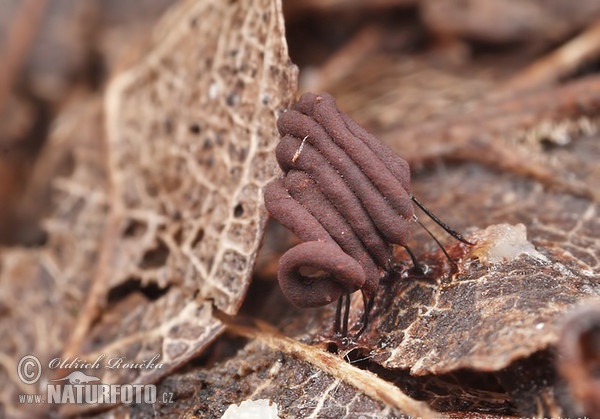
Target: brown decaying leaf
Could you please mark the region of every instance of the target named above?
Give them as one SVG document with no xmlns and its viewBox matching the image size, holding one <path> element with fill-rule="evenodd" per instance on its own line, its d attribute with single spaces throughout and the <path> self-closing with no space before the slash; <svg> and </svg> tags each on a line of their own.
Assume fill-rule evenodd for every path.
<svg viewBox="0 0 600 419">
<path fill-rule="evenodd" d="M 52 358 L 92 360 L 101 355 L 136 363 L 159 355 L 162 368 L 93 371 L 106 383 L 146 383 L 155 381 L 203 350 L 224 328 L 211 314 L 213 305 L 224 312 L 235 313 L 243 299 L 266 219 L 261 188 L 277 174 L 273 151 L 277 138 L 275 118 L 290 102 L 295 92 L 297 69 L 289 62 L 279 2 L 266 0 L 230 3 L 185 1 L 176 7 L 156 31 L 153 49 L 140 64 L 119 76 L 110 87 L 105 100 L 108 153 L 107 157 L 102 126 L 96 121 L 103 116 L 97 101 L 90 118 L 80 109 L 73 111 L 72 129 L 62 130 L 63 143 L 72 145 L 72 172 L 55 181 L 57 206 L 47 221 L 48 245 L 39 251 L 4 251 L 2 257 L 2 326 L 8 338 L 2 340 L 2 381 L 13 383 L 2 394 L 2 405 L 11 413 L 16 391 L 40 393 L 48 379 L 63 377 L 68 372 L 44 368 Z M 37 388 L 23 386 L 13 371 L 24 351 L 39 356 L 45 373 Z M 34 293 L 41 301 L 26 298 L 33 289 L 47 291 Z M 50 153 L 56 153 L 56 141 L 49 142 Z M 65 406 L 71 413 L 85 406 Z"/>
<path fill-rule="evenodd" d="M 158 392 L 173 393 L 178 401 L 177 405 L 148 406 L 139 405 L 128 411 L 132 414 L 149 415 L 152 411 L 165 416 L 192 415 L 196 417 L 207 418 L 220 417 L 230 404 L 239 404 L 245 400 L 268 400 L 277 405 L 278 413 L 280 418 L 325 417 L 395 416 L 404 415 L 434 417 L 435 413 L 423 403 L 410 399 L 392 384 L 367 371 L 361 371 L 336 355 L 329 354 L 317 347 L 307 346 L 280 334 L 268 326 L 259 324 L 254 328 L 228 323 L 231 332 L 253 339 L 250 343 L 233 358 L 209 370 L 178 373 L 163 381 L 158 388 Z"/>
<path fill-rule="evenodd" d="M 15 411 L 16 393 L 45 393 L 45 383 L 51 378 L 49 370 L 43 369 L 43 377 L 36 385 L 26 386 L 18 379 L 16 366 L 24 355 L 36 355 L 44 366 L 60 354 L 74 327 L 90 287 L 108 207 L 105 184 L 106 174 L 104 145 L 102 141 L 102 105 L 100 100 L 80 100 L 76 107 L 69 107 L 55 125 L 46 148 L 40 157 L 43 163 L 34 174 L 35 184 L 44 183 L 56 176 L 52 196 L 52 214 L 44 224 L 49 238 L 46 246 L 39 249 L 1 249 L 0 258 L 0 330 L 3 337 L 0 341 L 1 364 L 0 379 L 3 383 L 3 390 L 0 394 L 1 402 L 8 416 L 31 416 L 36 408 L 45 411 L 45 405 L 19 405 L 28 412 Z M 51 206 L 42 198 L 39 205 Z"/>
<path fill-rule="evenodd" d="M 433 177 L 426 183 L 416 183 L 430 196 L 436 191 L 451 191 L 455 197 L 460 197 L 454 204 L 446 207 L 446 218 L 456 214 L 468 214 L 469 205 L 478 205 L 482 209 L 462 220 L 461 224 L 484 226 L 501 222 L 524 223 L 528 228 L 528 238 L 550 262 L 535 258 L 521 256 L 513 260 L 489 266 L 477 260 L 463 259 L 460 265 L 461 273 L 451 278 L 442 277 L 434 281 L 403 281 L 395 285 L 391 306 L 381 318 L 378 333 L 382 333 L 379 343 L 386 347 L 374 350 L 384 366 L 409 368 L 416 374 L 447 372 L 459 368 L 472 368 L 487 370 L 503 368 L 514 359 L 527 356 L 557 342 L 561 315 L 577 302 L 600 295 L 598 284 L 600 272 L 600 227 L 598 223 L 598 205 L 569 195 L 545 191 L 531 182 L 507 174 L 501 177 L 473 168 L 460 173 L 455 171 L 444 177 Z M 600 153 L 596 138 L 577 140 L 573 153 Z"/>
<path fill-rule="evenodd" d="M 454 166 L 445 167 L 443 175 L 432 174 L 414 179 L 415 194 L 430 204 L 434 212 L 444 214 L 444 218 L 460 228 L 477 225 L 483 227 L 504 222 L 512 224 L 523 223 L 527 228 L 527 238 L 549 262 L 536 258 L 521 256 L 509 261 L 488 265 L 461 252 L 460 272 L 454 276 L 443 276 L 435 280 L 402 280 L 394 284 L 389 292 L 392 304 L 380 318 L 377 335 L 383 334 L 379 341 L 385 348 L 375 350 L 379 355 L 394 352 L 395 356 L 381 358 L 386 366 L 412 368 L 413 373 L 446 372 L 456 368 L 468 367 L 488 370 L 502 368 L 515 358 L 525 356 L 556 342 L 561 315 L 579 301 L 600 295 L 600 229 L 597 203 L 565 193 L 542 189 L 535 181 L 510 173 L 498 174 L 474 164 L 458 169 Z M 581 154 L 581 162 L 600 155 L 598 135 L 574 139 L 569 149 L 570 160 Z M 568 153 L 560 148 L 550 150 L 547 154 Z M 423 243 L 428 240 L 422 233 L 415 241 Z M 472 250 L 476 255 L 481 243 Z M 469 211 L 475 207 L 479 208 L 477 212 Z"/>
<path fill-rule="evenodd" d="M 112 205 L 100 265 L 88 303 L 69 348 L 69 354 L 87 358 L 105 352 L 139 362 L 157 353 L 164 367 L 159 370 L 145 370 L 146 375 L 131 376 L 131 371 L 114 370 L 102 376 L 103 382 L 152 382 L 197 354 L 222 330 L 221 322 L 211 317 L 212 304 L 220 310 L 234 315 L 243 299 L 266 218 L 262 197 L 262 187 L 276 175 L 273 152 L 276 143 L 275 118 L 289 103 L 295 91 L 296 70 L 288 57 L 278 2 L 262 1 L 232 3 L 186 1 L 170 12 L 156 30 L 154 47 L 140 64 L 122 74 L 111 84 L 106 101 Z M 107 292 L 126 289 L 132 283 L 140 292 L 154 287 L 158 294 L 120 316 L 111 316 L 111 306 L 106 306 Z M 100 321 L 88 337 L 88 329 L 94 320 Z M 116 292 L 115 302 L 131 296 Z M 100 319 L 95 319 L 102 307 L 106 307 Z"/>
</svg>

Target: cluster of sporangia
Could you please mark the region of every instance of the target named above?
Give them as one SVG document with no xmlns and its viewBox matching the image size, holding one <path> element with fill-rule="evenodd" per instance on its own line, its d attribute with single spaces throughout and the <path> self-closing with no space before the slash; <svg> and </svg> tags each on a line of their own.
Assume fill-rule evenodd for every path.
<svg viewBox="0 0 600 419">
<path fill-rule="evenodd" d="M 405 245 L 409 236 L 411 223 L 416 220 L 410 194 L 410 172 L 408 163 L 338 109 L 332 95 L 306 93 L 278 119 L 278 129 L 282 137 L 276 149 L 276 158 L 284 174 L 268 185 L 265 194 L 266 207 L 273 218 L 295 233 L 304 242 L 288 250 L 280 259 L 278 278 L 283 294 L 295 305 L 302 308 L 321 306 L 339 300 L 335 329 L 339 332 L 342 296 L 346 296 L 346 308 L 343 335 L 347 332 L 349 294 L 361 290 L 365 305 L 363 330 L 366 325 L 368 313 L 382 273 L 389 270 L 392 256 L 392 244 Z"/>
</svg>

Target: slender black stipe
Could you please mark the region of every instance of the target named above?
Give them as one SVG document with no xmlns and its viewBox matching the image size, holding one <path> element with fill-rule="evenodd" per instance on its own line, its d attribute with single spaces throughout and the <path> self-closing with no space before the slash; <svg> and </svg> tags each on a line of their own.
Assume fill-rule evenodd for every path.
<svg viewBox="0 0 600 419">
<path fill-rule="evenodd" d="M 341 324 L 341 316 L 342 302 L 343 296 L 338 299 L 335 318 L 334 327 L 334 334 L 339 336 Z"/>
<path fill-rule="evenodd" d="M 454 265 L 455 263 L 451 258 L 445 249 L 439 241 L 428 228 L 427 228 L 417 219 L 416 218 L 417 223 L 423 228 L 436 243 L 441 249 L 449 261 L 450 263 Z"/>
<path fill-rule="evenodd" d="M 408 246 L 404 245 L 403 245 L 410 257 L 413 263 L 414 267 L 418 274 L 423 276 L 424 272 L 419 263 L 417 258 L 413 252 L 412 252 Z"/>
<path fill-rule="evenodd" d="M 342 337 L 346 337 L 348 333 L 349 314 L 350 308 L 350 304 L 351 300 L 350 298 L 350 294 L 346 294 L 345 297 L 346 301 L 345 308 L 343 323 L 342 328 Z"/>
<path fill-rule="evenodd" d="M 349 314 L 350 310 L 351 298 L 351 294 L 345 294 L 338 299 L 334 325 L 334 334 L 346 338 L 348 334 Z M 358 338 L 367 328 L 369 321 L 369 314 L 372 308 L 374 301 L 374 295 L 372 295 L 368 298 L 366 293 L 362 292 L 364 311 L 362 317 L 362 325 L 359 331 L 354 336 L 354 338 Z M 343 320 L 342 317 L 342 310 L 343 312 Z"/>
<path fill-rule="evenodd" d="M 364 310 L 363 314 L 362 325 L 360 329 L 355 336 L 355 338 L 357 338 L 365 331 L 369 321 L 369 314 L 374 300 L 374 296 L 373 295 L 369 298 L 368 299 L 366 293 L 362 292 Z"/>
<path fill-rule="evenodd" d="M 421 203 L 415 196 L 411 194 L 410 197 L 415 204 L 427 215 L 450 235 L 460 241 L 466 244 L 472 245 L 474 244 L 468 241 L 460 234 L 452 229 L 438 218 Z"/>
</svg>

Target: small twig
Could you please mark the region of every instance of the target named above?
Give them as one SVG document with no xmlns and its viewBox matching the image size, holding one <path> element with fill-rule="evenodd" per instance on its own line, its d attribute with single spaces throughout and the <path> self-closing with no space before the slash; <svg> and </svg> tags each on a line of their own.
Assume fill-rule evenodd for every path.
<svg viewBox="0 0 600 419">
<path fill-rule="evenodd" d="M 556 50 L 538 60 L 520 72 L 506 83 L 502 88 L 504 90 L 521 90 L 535 88 L 541 86 L 550 84 L 559 80 L 575 70 L 583 64 L 599 57 L 600 57 L 600 22 L 597 22 L 585 31 Z"/>
<path fill-rule="evenodd" d="M 237 335 L 258 341 L 274 351 L 280 351 L 302 361 L 308 362 L 326 373 L 342 381 L 351 385 L 368 396 L 376 400 L 380 400 L 386 404 L 404 413 L 414 417 L 429 418 L 444 416 L 429 408 L 426 403 L 413 399 L 391 383 L 382 379 L 370 371 L 360 369 L 346 362 L 342 359 L 317 347 L 307 345 L 283 335 L 279 331 L 269 324 L 256 320 L 257 328 L 253 328 L 236 323 L 233 319 L 219 312 L 217 318 L 227 326 L 229 331 Z"/>
</svg>

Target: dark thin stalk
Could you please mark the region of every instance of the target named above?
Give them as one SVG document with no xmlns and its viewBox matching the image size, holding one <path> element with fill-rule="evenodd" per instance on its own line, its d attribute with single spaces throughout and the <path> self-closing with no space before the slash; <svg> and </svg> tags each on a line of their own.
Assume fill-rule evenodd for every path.
<svg viewBox="0 0 600 419">
<path fill-rule="evenodd" d="M 468 241 L 460 234 L 451 228 L 437 217 L 420 202 L 415 196 L 411 194 L 410 196 L 413 202 L 428 216 L 441 227 L 450 235 L 456 239 L 466 244 L 472 245 L 474 244 Z"/>
</svg>

